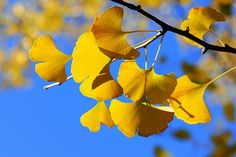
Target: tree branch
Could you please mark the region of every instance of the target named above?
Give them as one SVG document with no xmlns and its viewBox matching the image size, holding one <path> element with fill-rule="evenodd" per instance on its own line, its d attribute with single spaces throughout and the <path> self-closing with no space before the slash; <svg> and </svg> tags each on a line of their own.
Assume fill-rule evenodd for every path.
<svg viewBox="0 0 236 157">
<path fill-rule="evenodd" d="M 133 4 L 126 2 L 122 0 L 110 0 L 112 1 L 119 4 L 124 6 L 132 10 L 134 10 L 138 12 L 146 17 L 150 19 L 162 27 L 163 31 L 165 32 L 169 31 L 180 35 L 185 37 L 203 46 L 204 51 L 203 51 L 204 53 L 208 51 L 208 50 L 212 50 L 224 52 L 232 53 L 236 54 L 236 49 L 229 46 L 230 45 L 225 44 L 225 46 L 219 46 L 210 44 L 196 37 L 190 33 L 189 34 L 189 30 L 182 30 L 169 25 L 168 24 L 164 22 L 147 12 L 141 8 L 141 5 L 137 5 L 137 6 Z"/>
</svg>

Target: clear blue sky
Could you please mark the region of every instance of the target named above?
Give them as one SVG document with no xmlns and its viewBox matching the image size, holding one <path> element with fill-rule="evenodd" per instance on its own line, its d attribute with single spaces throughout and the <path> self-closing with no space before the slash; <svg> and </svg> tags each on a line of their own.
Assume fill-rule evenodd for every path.
<svg viewBox="0 0 236 157">
<path fill-rule="evenodd" d="M 33 86 L 20 89 L 14 89 L 0 92 L 0 157 L 92 157 L 96 156 L 101 157 L 154 157 L 154 147 L 160 145 L 169 150 L 173 150 L 175 154 L 171 155 L 179 157 L 191 156 L 195 157 L 202 156 L 206 156 L 212 148 L 207 139 L 207 135 L 211 131 L 209 126 L 215 123 L 216 119 L 223 116 L 222 112 L 216 106 L 209 105 L 213 115 L 213 120 L 210 124 L 204 125 L 188 125 L 175 118 L 170 124 L 168 129 L 164 133 L 146 138 L 137 136 L 131 139 L 127 138 L 115 127 L 109 129 L 104 125 L 98 133 L 90 133 L 88 129 L 81 126 L 79 119 L 81 115 L 96 104 L 96 102 L 88 98 L 82 96 L 79 91 L 79 85 L 75 83 L 71 80 L 59 87 L 56 87 L 46 91 L 42 89 L 47 83 L 42 80 L 33 72 Z M 180 61 L 186 60 L 192 63 L 196 62 L 200 56 L 200 51 L 198 48 L 190 49 L 187 53 L 183 53 L 173 34 L 168 33 L 164 41 L 163 48 L 161 51 L 161 55 L 165 54 L 168 58 L 168 63 L 157 67 L 157 72 L 162 74 L 171 72 L 175 72 L 178 76 L 182 75 L 180 68 Z M 171 133 L 178 128 L 184 128 L 190 130 L 193 134 L 193 139 L 190 143 L 183 141 L 178 141 L 172 138 Z M 65 43 L 69 41 L 57 38 L 56 43 L 59 48 L 65 52 L 69 53 L 72 51 L 74 43 Z M 203 146 L 196 146 L 201 138 Z M 150 49 L 150 52 L 155 50 Z"/>
</svg>

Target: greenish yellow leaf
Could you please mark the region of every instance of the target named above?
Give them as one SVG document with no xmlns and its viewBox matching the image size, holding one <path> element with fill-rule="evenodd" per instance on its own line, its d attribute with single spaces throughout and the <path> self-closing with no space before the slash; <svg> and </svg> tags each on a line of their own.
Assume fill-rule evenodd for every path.
<svg viewBox="0 0 236 157">
<path fill-rule="evenodd" d="M 36 65 L 35 69 L 37 74 L 43 79 L 47 81 L 65 82 L 63 81 L 65 81 L 67 77 L 65 71 L 65 67 L 66 63 L 70 60 L 70 56 L 63 53 L 57 49 L 54 43 L 52 38 L 50 36 L 46 35 L 41 37 L 34 41 L 33 45 L 30 51 L 29 52 L 30 59 L 35 62 L 41 62 L 37 64 Z"/>
<path fill-rule="evenodd" d="M 114 122 L 118 127 L 121 132 L 126 136 L 130 138 L 135 136 L 135 135 L 137 131 L 140 136 L 149 136 L 158 133 L 162 132 L 168 127 L 168 123 L 172 120 L 173 116 L 173 111 L 171 108 L 167 107 L 153 106 L 155 105 L 148 104 L 144 102 L 124 103 L 117 100 L 113 100 L 111 103 L 110 109 L 112 118 Z"/>
<path fill-rule="evenodd" d="M 80 120 L 82 125 L 85 127 L 86 127 L 92 132 L 96 132 L 100 130 L 100 124 L 104 124 L 111 128 L 114 124 L 111 118 L 110 112 L 108 108 L 104 102 L 102 101 L 101 101 L 97 103 L 97 105 L 87 112 L 81 116 Z"/>
</svg>

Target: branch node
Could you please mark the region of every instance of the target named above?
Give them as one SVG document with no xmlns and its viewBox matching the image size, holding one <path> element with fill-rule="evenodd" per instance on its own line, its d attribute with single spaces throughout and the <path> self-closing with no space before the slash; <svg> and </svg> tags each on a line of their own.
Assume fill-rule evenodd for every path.
<svg viewBox="0 0 236 157">
<path fill-rule="evenodd" d="M 225 47 L 229 48 L 230 46 L 227 44 L 225 44 Z"/>
<path fill-rule="evenodd" d="M 186 33 L 189 33 L 190 29 L 189 30 L 189 25 L 185 30 Z"/>
<path fill-rule="evenodd" d="M 208 50 L 206 47 L 203 47 L 202 50 L 201 54 L 202 52 L 202 55 L 206 53 Z"/>
<path fill-rule="evenodd" d="M 164 28 L 162 28 L 161 35 L 164 35 L 168 30 Z"/>
<path fill-rule="evenodd" d="M 136 5 L 137 9 L 142 9 L 141 5 L 137 5 L 137 7 Z"/>
</svg>

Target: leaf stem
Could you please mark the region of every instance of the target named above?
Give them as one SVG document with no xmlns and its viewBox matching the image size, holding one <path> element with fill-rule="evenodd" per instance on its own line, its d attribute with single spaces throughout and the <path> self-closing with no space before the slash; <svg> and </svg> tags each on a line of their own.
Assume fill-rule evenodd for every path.
<svg viewBox="0 0 236 157">
<path fill-rule="evenodd" d="M 68 77 L 67 78 L 64 82 L 57 82 L 44 86 L 45 91 L 46 90 L 51 88 L 55 86 L 59 86 L 63 84 L 65 82 L 73 78 L 73 76 L 71 75 Z"/>
<path fill-rule="evenodd" d="M 208 31 L 220 42 L 222 46 L 225 46 L 224 42 L 220 39 L 218 35 L 216 34 L 211 30 Z"/>
<path fill-rule="evenodd" d="M 160 30 L 157 34 L 152 37 L 145 40 L 139 43 L 134 46 L 134 50 L 135 48 L 136 50 L 147 46 L 162 35 L 164 33 L 161 31 Z"/>
<path fill-rule="evenodd" d="M 148 68 L 148 51 L 147 47 L 144 47 L 145 57 L 145 70 L 149 69 Z"/>
<path fill-rule="evenodd" d="M 141 33 L 154 32 L 159 32 L 159 30 L 136 30 L 134 31 L 126 31 L 123 33 Z"/>
<path fill-rule="evenodd" d="M 151 68 L 153 68 L 157 61 L 159 53 L 160 53 L 160 49 L 161 49 L 164 37 L 164 33 L 161 38 L 160 43 L 157 50 L 156 55 L 152 64 Z"/>
<path fill-rule="evenodd" d="M 217 80 L 228 73 L 235 69 L 236 69 L 236 65 L 235 67 L 233 67 L 221 74 L 210 81 L 205 85 L 209 85 Z"/>
</svg>

